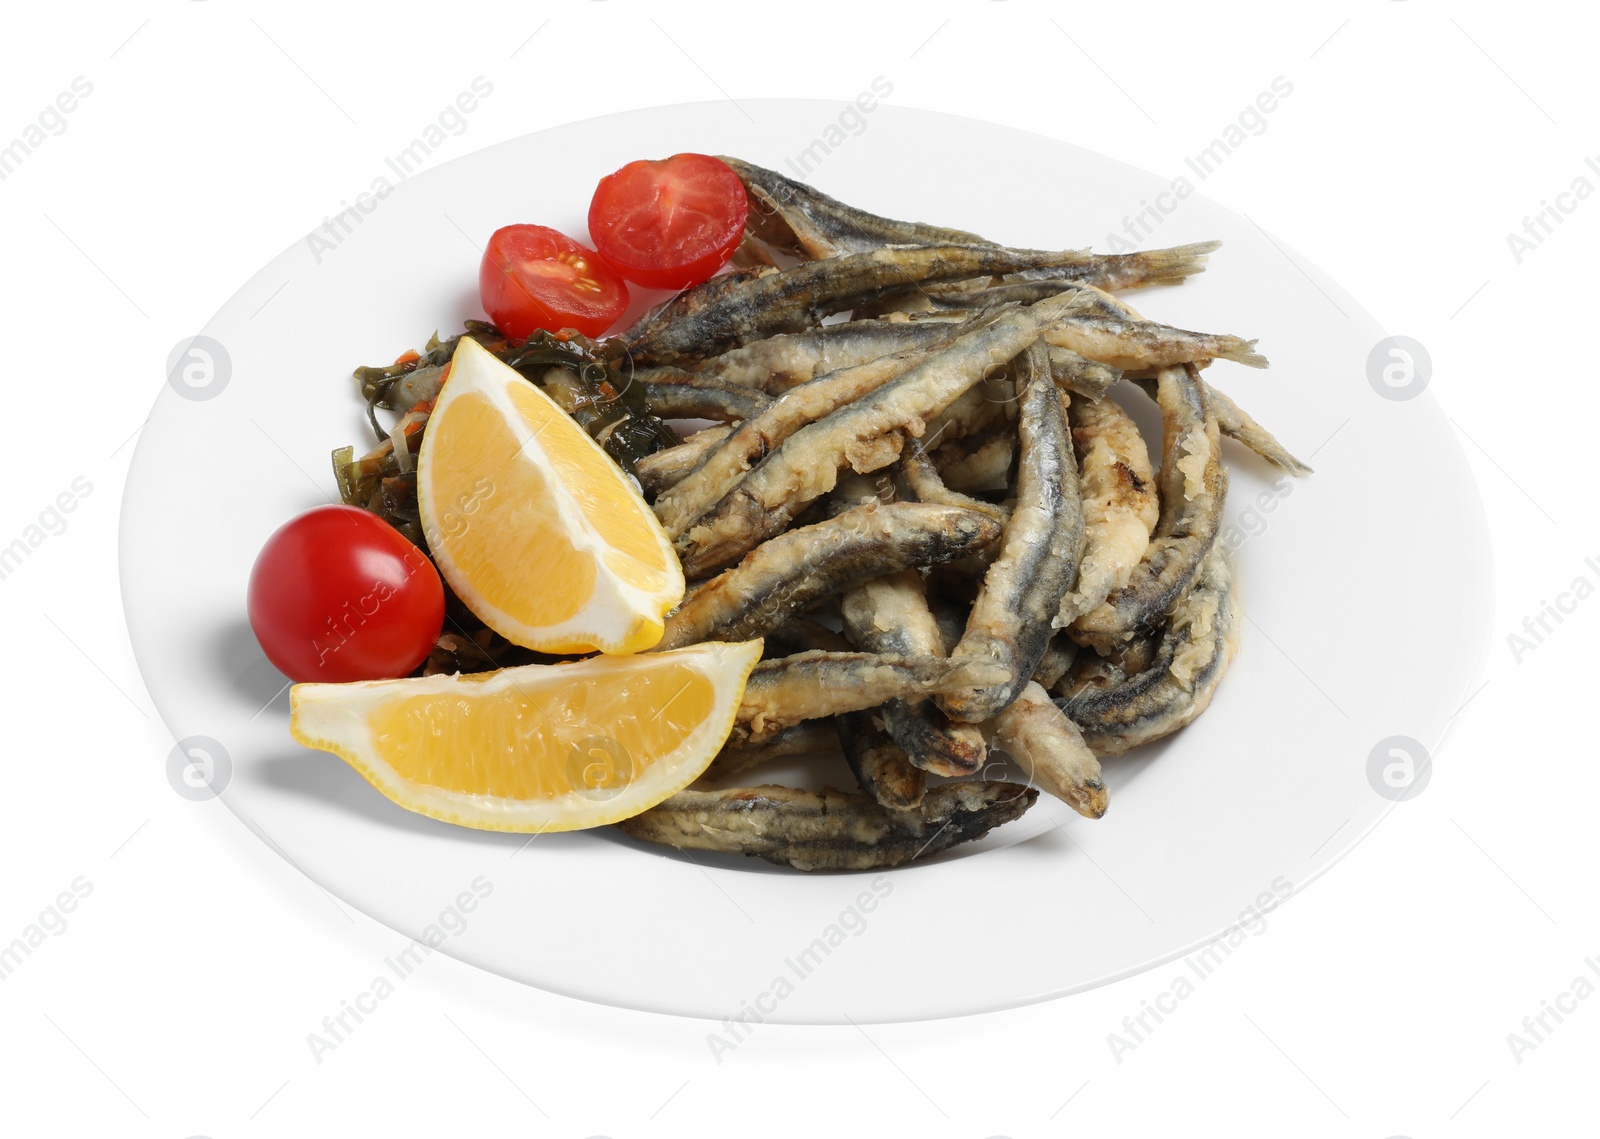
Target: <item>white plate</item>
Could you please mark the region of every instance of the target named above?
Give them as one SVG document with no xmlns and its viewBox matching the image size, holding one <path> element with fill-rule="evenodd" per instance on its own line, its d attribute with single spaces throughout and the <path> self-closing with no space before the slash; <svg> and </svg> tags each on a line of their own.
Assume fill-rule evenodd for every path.
<svg viewBox="0 0 1600 1139">
<path fill-rule="evenodd" d="M 1083 990 L 1174 959 L 1299 890 L 1351 848 L 1394 804 L 1380 792 L 1391 736 L 1437 749 L 1487 646 L 1488 547 L 1476 491 L 1455 439 L 1430 394 L 1396 400 L 1369 383 L 1369 358 L 1385 334 L 1346 292 L 1244 219 L 1198 197 L 1157 199 L 1169 181 L 1051 139 L 966 119 L 879 105 L 860 136 L 837 132 L 841 107 L 818 101 L 747 102 L 754 124 L 728 103 L 696 104 L 611 115 L 501 144 L 402 182 L 320 243 L 296 243 L 247 283 L 204 330 L 232 361 L 201 393 L 163 389 L 134 455 L 122 520 L 121 568 L 130 632 L 145 680 L 174 737 L 219 742 L 232 774 L 213 769 L 224 800 L 323 888 L 399 931 L 508 978 L 601 1003 L 721 1019 L 752 1007 L 768 1021 L 817 1022 L 910 1020 L 991 1010 Z M 262 658 L 244 621 L 244 583 L 263 538 L 290 515 L 333 496 L 329 451 L 368 439 L 349 369 L 385 361 L 476 314 L 480 245 L 499 224 L 536 220 L 581 236 L 590 187 L 626 160 L 684 150 L 731 153 L 795 174 L 856 205 L 1035 247 L 1104 246 L 1145 203 L 1170 205 L 1144 247 L 1221 237 L 1226 244 L 1197 281 L 1135 298 L 1147 316 L 1181 326 L 1260 337 L 1270 372 L 1219 363 L 1207 374 L 1318 469 L 1294 484 L 1231 443 L 1229 517 L 1247 614 L 1241 654 L 1207 714 L 1176 738 L 1107 765 L 1112 808 L 1096 823 L 1047 802 L 982 845 L 881 875 L 804 875 L 748 860 L 666 855 L 608 831 L 524 838 L 455 828 L 401 812 L 340 761 L 291 742 L 281 678 Z"/>
</svg>

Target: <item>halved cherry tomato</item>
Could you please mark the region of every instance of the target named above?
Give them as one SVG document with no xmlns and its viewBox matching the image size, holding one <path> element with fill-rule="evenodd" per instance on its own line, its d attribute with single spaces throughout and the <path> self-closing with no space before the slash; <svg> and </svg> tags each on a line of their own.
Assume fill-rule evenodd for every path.
<svg viewBox="0 0 1600 1139">
<path fill-rule="evenodd" d="M 289 521 L 270 536 L 256 560 L 249 579 L 247 608 L 250 624 L 267 658 L 291 680 L 340 682 L 393 678 L 407 675 L 423 662 L 435 645 L 444 621 L 444 593 L 439 573 L 423 552 L 387 523 L 367 511 L 350 506 L 332 505 L 315 508 Z"/>
<path fill-rule="evenodd" d="M 703 154 L 682 153 L 663 160 L 639 160 L 600 180 L 587 215 L 590 234 L 601 256 L 628 280 L 650 288 L 681 289 L 705 281 L 728 261 L 741 240 L 749 206 L 742 183 L 732 169 L 718 159 Z"/>
<path fill-rule="evenodd" d="M 522 224 L 503 227 L 491 235 L 480 269 L 480 295 L 485 312 L 500 330 L 519 343 L 539 329 L 557 332 L 568 327 L 590 337 L 602 335 L 622 314 L 630 301 L 627 286 L 597 254 L 557 231 L 544 226 Z"/>
</svg>

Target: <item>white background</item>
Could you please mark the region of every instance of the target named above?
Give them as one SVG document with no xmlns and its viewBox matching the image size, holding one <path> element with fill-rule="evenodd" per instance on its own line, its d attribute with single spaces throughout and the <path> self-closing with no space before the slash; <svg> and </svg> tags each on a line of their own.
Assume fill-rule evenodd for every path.
<svg viewBox="0 0 1600 1139">
<path fill-rule="evenodd" d="M 0 184 L 9 417 L 0 544 L 9 542 L 79 476 L 93 485 L 68 522 L 0 585 L 8 737 L 0 843 L 0 942 L 9 942 L 80 875 L 94 891 L 0 987 L 0 1127 L 29 1135 L 214 1136 L 515 1131 L 554 1135 L 901 1133 L 960 1136 L 1190 1132 L 1312 1136 L 1593 1134 L 1590 1088 L 1600 1042 L 1600 994 L 1584 1001 L 1518 1062 L 1506 1038 L 1600 961 L 1595 745 L 1588 729 L 1600 604 L 1584 599 L 1518 660 L 1506 638 L 1581 577 L 1600 585 L 1600 534 L 1589 497 L 1596 397 L 1590 337 L 1599 200 L 1586 199 L 1519 264 L 1505 238 L 1583 174 L 1600 189 L 1600 143 L 1590 55 L 1597 23 L 1576 7 L 1391 2 L 1200 6 L 981 2 L 904 5 L 381 4 L 365 9 L 175 1 L 13 11 L 0 87 L 0 143 L 15 136 L 80 75 L 94 92 Z M 1497 589 L 1487 685 L 1466 706 L 1423 794 L 1399 807 L 1345 862 L 1289 904 L 1133 1051 L 1114 1058 L 1106 1037 L 1171 983 L 1174 965 L 1068 1000 L 959 1021 L 856 1029 L 765 1026 L 719 1065 L 705 1045 L 710 1024 L 599 1008 L 512 985 L 437 954 L 334 1052 L 314 1061 L 305 1036 L 364 988 L 404 939 L 328 898 L 215 803 L 179 798 L 163 774 L 171 743 L 141 686 L 121 617 L 116 575 L 117 509 L 133 437 L 163 379 L 165 357 L 264 262 L 322 222 L 479 74 L 496 89 L 429 164 L 550 125 L 638 105 L 732 96 L 853 97 L 879 75 L 893 83 L 892 101 L 1035 129 L 1172 176 L 1280 75 L 1295 92 L 1200 191 L 1250 216 L 1352 289 L 1390 330 L 1422 340 L 1434 359 L 1433 389 L 1460 432 L 1494 529 Z M 1450 575 L 1449 564 L 1393 564 L 1372 548 L 1372 562 L 1397 575 Z M 1411 649 L 1350 620 L 1384 654 Z M 174 560 L 207 556 L 202 532 Z"/>
</svg>

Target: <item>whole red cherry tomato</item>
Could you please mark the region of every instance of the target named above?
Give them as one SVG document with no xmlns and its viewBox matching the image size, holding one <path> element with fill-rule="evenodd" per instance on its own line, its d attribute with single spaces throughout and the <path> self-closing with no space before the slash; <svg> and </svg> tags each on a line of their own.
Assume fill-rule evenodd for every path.
<svg viewBox="0 0 1600 1139">
<path fill-rule="evenodd" d="M 336 682 L 383 679 L 408 675 L 424 661 L 437 641 L 444 620 L 444 592 L 438 572 L 423 552 L 387 523 L 365 510 L 341 504 L 314 508 L 283 525 L 268 538 L 254 564 L 248 584 L 248 615 L 251 626 L 267 658 L 291 680 Z"/>
</svg>

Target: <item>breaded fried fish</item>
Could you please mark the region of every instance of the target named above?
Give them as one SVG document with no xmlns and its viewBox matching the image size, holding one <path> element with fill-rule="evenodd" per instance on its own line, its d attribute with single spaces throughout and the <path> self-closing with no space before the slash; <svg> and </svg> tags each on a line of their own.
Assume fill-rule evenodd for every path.
<svg viewBox="0 0 1600 1139">
<path fill-rule="evenodd" d="M 827 790 L 817 793 L 776 786 L 709 791 L 693 789 L 677 793 L 655 807 L 616 825 L 635 838 L 683 849 L 745 854 L 802 870 L 859 870 L 898 866 L 983 836 L 993 828 L 1021 816 L 1037 799 L 1038 790 L 1009 783 L 964 780 L 929 789 L 917 808 L 889 812 L 864 795 Z"/>
</svg>

